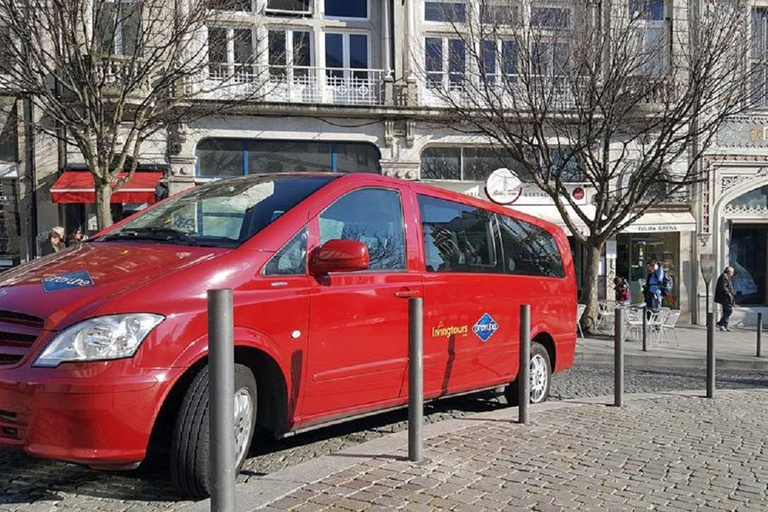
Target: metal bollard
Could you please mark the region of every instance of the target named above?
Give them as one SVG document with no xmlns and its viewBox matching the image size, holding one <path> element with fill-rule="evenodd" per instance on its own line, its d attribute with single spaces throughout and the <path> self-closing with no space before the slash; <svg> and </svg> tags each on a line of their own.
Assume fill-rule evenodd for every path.
<svg viewBox="0 0 768 512">
<path fill-rule="evenodd" d="M 614 396 L 614 405 L 620 408 L 623 404 L 624 380 L 624 347 L 623 343 L 624 337 L 624 321 L 625 309 L 615 309 L 614 342 L 615 349 L 614 354 L 615 369 L 614 370 L 615 383 Z"/>
<path fill-rule="evenodd" d="M 208 290 L 209 397 L 210 408 L 209 417 L 210 436 L 209 440 L 210 448 L 209 460 L 211 495 L 211 510 L 215 512 L 233 512 L 235 508 L 235 466 L 234 387 L 234 356 L 233 293 L 232 289 Z"/>
<path fill-rule="evenodd" d="M 648 326 L 647 309 L 647 305 L 643 305 L 642 316 L 642 330 L 643 328 L 642 337 L 642 351 L 647 353 L 647 344 Z"/>
<path fill-rule="evenodd" d="M 715 380 L 715 342 L 714 337 L 715 315 L 714 311 L 707 314 L 707 389 L 706 393 L 707 398 L 714 398 Z"/>
<path fill-rule="evenodd" d="M 757 328 L 756 347 L 757 357 L 761 357 L 761 349 L 762 327 L 762 316 L 763 316 L 762 312 L 757 312 Z"/>
<path fill-rule="evenodd" d="M 420 462 L 423 458 L 423 437 L 422 433 L 423 421 L 423 298 L 409 298 L 409 412 L 408 435 L 408 445 L 409 461 Z"/>
<path fill-rule="evenodd" d="M 519 424 L 529 425 L 530 384 L 530 316 L 531 310 L 529 304 L 524 304 L 520 306 L 520 339 L 518 384 Z"/>
</svg>

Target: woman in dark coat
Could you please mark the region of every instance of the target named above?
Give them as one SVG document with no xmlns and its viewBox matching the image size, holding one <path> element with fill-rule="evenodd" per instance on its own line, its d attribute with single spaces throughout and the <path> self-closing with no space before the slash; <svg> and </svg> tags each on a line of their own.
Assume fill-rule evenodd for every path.
<svg viewBox="0 0 768 512">
<path fill-rule="evenodd" d="M 733 267 L 727 266 L 719 277 L 716 286 L 714 302 L 721 304 L 723 311 L 721 319 L 716 324 L 719 330 L 730 331 L 728 326 L 730 317 L 733 312 L 733 307 L 735 298 L 731 281 L 734 271 Z"/>
</svg>

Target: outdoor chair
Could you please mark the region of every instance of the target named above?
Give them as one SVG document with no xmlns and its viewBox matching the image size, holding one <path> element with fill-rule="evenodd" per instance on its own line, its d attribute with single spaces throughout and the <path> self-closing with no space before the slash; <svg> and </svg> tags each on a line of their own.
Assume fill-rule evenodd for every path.
<svg viewBox="0 0 768 512">
<path fill-rule="evenodd" d="M 671 331 L 674 335 L 676 344 L 679 348 L 679 340 L 676 331 L 676 324 L 680 316 L 681 312 L 680 310 L 673 310 L 669 311 L 661 324 L 662 335 L 666 341 L 669 341 L 668 332 Z"/>
<path fill-rule="evenodd" d="M 577 307 L 577 311 L 576 322 L 582 341 L 584 338 L 583 331 L 580 322 L 580 320 L 584 313 L 586 308 L 586 304 L 578 304 Z"/>
<path fill-rule="evenodd" d="M 596 325 L 596 330 L 603 330 L 605 325 L 607 331 L 611 326 L 611 322 L 615 315 L 613 303 L 606 301 L 598 301 L 598 315 Z"/>
<path fill-rule="evenodd" d="M 642 339 L 642 333 L 643 323 L 642 316 L 643 312 L 642 308 L 631 307 L 626 309 L 627 339 L 640 340 Z M 637 337 L 634 337 L 635 333 Z"/>
<path fill-rule="evenodd" d="M 657 345 L 661 342 L 663 335 L 663 325 L 670 311 L 668 308 L 662 308 L 657 312 L 650 311 L 649 318 L 647 323 L 649 331 L 649 341 L 652 337 L 651 334 L 655 334 Z"/>
</svg>

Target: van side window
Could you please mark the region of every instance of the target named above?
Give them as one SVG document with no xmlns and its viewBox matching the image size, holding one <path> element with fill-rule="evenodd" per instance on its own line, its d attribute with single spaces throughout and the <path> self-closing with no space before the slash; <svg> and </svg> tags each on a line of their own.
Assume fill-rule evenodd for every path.
<svg viewBox="0 0 768 512">
<path fill-rule="evenodd" d="M 355 240 L 364 243 L 369 251 L 370 261 L 369 270 L 406 270 L 404 222 L 400 196 L 397 191 L 371 188 L 356 190 L 339 199 L 319 216 L 319 232 L 321 244 L 333 239 Z"/>
<path fill-rule="evenodd" d="M 498 214 L 500 235 L 503 255 L 505 272 L 509 274 L 554 277 L 565 277 L 563 265 L 558 247 L 554 239 L 550 233 L 543 229 L 521 220 L 499 215 Z"/>
<path fill-rule="evenodd" d="M 489 212 L 466 205 L 424 196 L 418 196 L 425 246 L 425 262 L 427 271 L 436 272 L 479 272 L 496 273 L 502 270 L 497 267 L 492 216 Z"/>
<path fill-rule="evenodd" d="M 272 275 L 300 275 L 305 273 L 306 267 L 307 239 L 307 228 L 305 227 L 282 247 L 271 259 L 265 267 L 263 274 L 267 276 Z"/>
</svg>

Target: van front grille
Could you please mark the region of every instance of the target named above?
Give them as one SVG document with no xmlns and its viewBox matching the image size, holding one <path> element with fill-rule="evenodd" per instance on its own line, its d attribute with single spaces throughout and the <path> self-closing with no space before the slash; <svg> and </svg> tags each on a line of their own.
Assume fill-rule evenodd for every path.
<svg viewBox="0 0 768 512">
<path fill-rule="evenodd" d="M 34 344 L 41 334 L 44 323 L 42 318 L 20 313 L 8 311 L 0 311 L 0 367 L 15 364 L 22 360 L 28 351 Z"/>
</svg>

